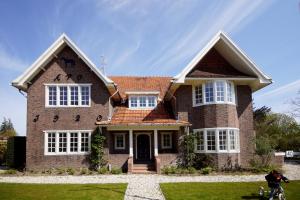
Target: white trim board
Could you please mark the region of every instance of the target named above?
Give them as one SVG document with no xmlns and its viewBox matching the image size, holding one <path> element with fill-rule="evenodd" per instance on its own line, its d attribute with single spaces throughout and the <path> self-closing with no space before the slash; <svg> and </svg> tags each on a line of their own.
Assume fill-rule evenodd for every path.
<svg viewBox="0 0 300 200">
<path fill-rule="evenodd" d="M 256 76 L 257 83 L 253 85 L 253 91 L 257 90 L 267 85 L 272 83 L 272 79 L 261 71 L 255 63 L 236 45 L 223 31 L 219 31 L 205 47 L 200 51 L 182 71 L 177 75 L 173 78 L 172 82 L 174 83 L 181 84 L 185 83 L 186 76 L 202 59 L 212 48 L 218 46 L 219 49 L 226 48 L 226 52 L 230 53 L 235 58 L 232 62 L 236 63 L 233 67 L 238 67 L 240 71 L 245 72 L 247 71 L 247 74 L 250 74 Z"/>
<path fill-rule="evenodd" d="M 21 75 L 19 77 L 12 81 L 12 85 L 17 88 L 22 90 L 25 91 L 27 90 L 27 83 L 42 70 L 43 70 L 45 65 L 60 51 L 67 45 L 68 46 L 82 59 L 99 78 L 104 82 L 107 87 L 114 87 L 114 82 L 102 73 L 96 66 L 75 44 L 64 32 L 38 59 Z"/>
</svg>

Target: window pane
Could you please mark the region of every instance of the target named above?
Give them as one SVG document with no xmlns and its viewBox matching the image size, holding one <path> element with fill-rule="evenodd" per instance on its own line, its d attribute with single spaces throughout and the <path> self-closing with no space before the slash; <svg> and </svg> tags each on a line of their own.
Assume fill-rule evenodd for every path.
<svg viewBox="0 0 300 200">
<path fill-rule="evenodd" d="M 146 97 L 144 96 L 140 97 L 139 98 L 139 106 L 142 107 L 146 107 Z"/>
<path fill-rule="evenodd" d="M 137 97 L 131 97 L 130 100 L 130 107 L 137 107 Z"/>
<path fill-rule="evenodd" d="M 207 131 L 207 149 L 208 151 L 212 151 L 216 150 L 215 141 L 215 131 Z"/>
<path fill-rule="evenodd" d="M 155 107 L 156 103 L 155 100 L 156 102 L 156 98 L 153 96 L 149 96 L 148 99 L 148 107 Z"/>
<path fill-rule="evenodd" d="M 48 133 L 47 144 L 47 148 L 48 148 L 47 152 L 52 153 L 56 152 L 55 151 L 55 146 L 56 142 L 55 133 Z"/>
<path fill-rule="evenodd" d="M 49 94 L 48 95 L 49 99 L 48 100 L 48 104 L 51 105 L 56 105 L 57 99 L 56 100 L 57 96 L 57 90 L 56 86 L 49 86 L 48 89 Z"/>
<path fill-rule="evenodd" d="M 76 86 L 72 86 L 70 87 L 71 89 L 71 105 L 78 105 L 78 87 Z"/>
<path fill-rule="evenodd" d="M 235 150 L 236 149 L 235 140 L 235 134 L 234 130 L 229 130 L 230 145 L 230 150 Z"/>
<path fill-rule="evenodd" d="M 90 94 L 88 93 L 90 93 L 89 88 L 91 87 L 87 86 L 82 86 L 81 89 L 81 105 L 89 105 Z"/>
<path fill-rule="evenodd" d="M 60 96 L 58 97 L 60 97 L 59 102 L 60 100 L 60 105 L 67 105 L 68 103 L 68 94 L 67 89 L 69 89 L 65 86 L 60 86 L 59 89 Z"/>
<path fill-rule="evenodd" d="M 88 152 L 89 150 L 88 143 L 89 145 L 89 138 L 88 140 L 89 136 L 89 133 L 81 133 L 81 152 Z"/>
<path fill-rule="evenodd" d="M 197 104 L 201 104 L 202 102 L 202 85 L 197 85 L 199 86 L 195 86 L 195 103 Z"/>
<path fill-rule="evenodd" d="M 124 139 L 123 135 L 116 135 L 116 148 L 124 148 Z"/>
<path fill-rule="evenodd" d="M 224 92 L 225 94 L 225 85 L 223 81 L 217 81 L 216 84 L 216 89 L 217 101 L 224 101 L 225 96 Z"/>
<path fill-rule="evenodd" d="M 205 101 L 208 102 L 213 102 L 214 100 L 214 94 L 213 83 L 206 83 L 205 86 Z"/>
<path fill-rule="evenodd" d="M 70 133 L 70 152 L 78 152 L 78 133 Z"/>
<path fill-rule="evenodd" d="M 233 89 L 232 83 L 228 82 L 227 83 L 227 101 L 230 102 L 234 102 L 234 98 Z"/>
<path fill-rule="evenodd" d="M 204 132 L 202 131 L 198 132 L 197 133 L 197 150 L 200 151 L 204 151 Z"/>
<path fill-rule="evenodd" d="M 67 133 L 59 133 L 59 152 L 67 152 Z"/>
<path fill-rule="evenodd" d="M 163 147 L 171 147 L 171 135 L 169 134 L 163 134 Z"/>
<path fill-rule="evenodd" d="M 219 133 L 219 150 L 227 150 L 227 143 L 226 134 L 226 130 L 220 130 Z"/>
</svg>

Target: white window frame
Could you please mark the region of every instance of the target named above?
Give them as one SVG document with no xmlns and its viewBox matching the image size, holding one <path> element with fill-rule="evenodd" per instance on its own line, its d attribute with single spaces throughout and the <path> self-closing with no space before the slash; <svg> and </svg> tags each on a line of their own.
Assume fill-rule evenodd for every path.
<svg viewBox="0 0 300 200">
<path fill-rule="evenodd" d="M 195 146 L 195 151 L 199 151 L 201 152 L 205 150 L 205 139 L 204 141 L 205 134 L 203 130 L 197 130 L 195 129 L 194 131 L 196 135 Z M 201 143 L 203 144 L 198 144 L 198 141 L 197 140 L 199 139 L 203 141 Z M 203 147 L 203 149 L 198 149 L 198 145 L 199 146 Z M 202 138 L 201 138 L 199 134 L 203 135 L 202 136 Z"/>
<path fill-rule="evenodd" d="M 215 128 L 210 128 L 194 129 L 193 132 L 195 133 L 203 131 L 203 135 L 204 141 L 203 140 L 204 146 L 204 150 L 198 150 L 197 147 L 197 140 L 195 140 L 195 152 L 198 153 L 240 153 L 240 151 L 239 130 L 238 128 L 226 127 L 219 127 Z M 207 131 L 211 131 L 212 129 L 215 133 L 215 140 L 216 150 L 207 150 Z M 224 131 L 222 130 L 226 130 L 226 146 L 227 146 L 226 150 L 220 150 L 219 136 L 219 131 Z M 229 145 L 230 145 L 229 131 L 232 130 L 233 130 L 235 135 L 235 149 L 231 150 Z"/>
<path fill-rule="evenodd" d="M 172 132 L 161 132 L 161 148 L 164 149 L 171 149 L 172 147 L 173 138 L 172 137 Z M 170 141 L 170 145 L 164 145 L 164 135 L 169 135 Z"/>
<path fill-rule="evenodd" d="M 193 90 L 192 88 L 193 95 L 192 93 L 193 103 L 193 107 L 201 106 L 205 105 L 214 104 L 227 104 L 236 105 L 236 89 L 235 85 L 232 81 L 226 80 L 221 80 L 215 79 L 217 80 L 203 82 L 199 84 L 193 84 L 192 86 Z M 206 85 L 207 84 L 212 82 L 213 86 L 213 101 L 211 102 L 206 102 L 206 95 L 205 91 Z M 224 86 L 224 101 L 218 101 L 217 98 L 217 82 L 223 82 Z M 197 103 L 196 100 L 196 93 L 195 95 L 196 90 L 195 88 L 200 86 L 201 88 L 202 86 L 202 103 Z M 228 94 L 228 88 L 227 90 L 228 84 L 230 84 L 231 85 L 232 101 L 229 101 L 227 96 Z"/>
<path fill-rule="evenodd" d="M 119 150 L 123 150 L 126 148 L 125 144 L 126 146 L 125 141 L 125 133 L 114 133 L 114 149 Z M 118 136 L 122 136 L 123 140 L 123 142 L 122 147 L 118 147 L 117 144 L 117 138 Z"/>
<path fill-rule="evenodd" d="M 86 155 L 90 153 L 91 147 L 91 136 L 92 130 L 45 130 L 44 133 L 44 155 Z M 59 152 L 59 133 L 66 133 L 67 135 L 67 151 L 65 152 Z M 77 152 L 71 152 L 70 149 L 70 133 L 78 133 L 78 139 Z M 88 151 L 86 152 L 82 152 L 81 149 L 81 133 L 88 133 Z M 49 133 L 54 133 L 55 135 L 55 152 L 48 152 L 48 134 L 51 134 Z"/>
<path fill-rule="evenodd" d="M 141 110 L 146 109 L 146 110 L 153 109 L 157 106 L 157 103 L 158 97 L 154 95 L 130 95 L 128 99 L 128 107 L 131 109 L 137 109 Z M 141 97 L 145 97 L 146 99 L 146 105 L 145 107 L 141 107 L 140 104 L 140 99 Z M 137 98 L 137 105 L 136 107 L 132 107 L 131 104 L 131 99 L 133 98 Z M 150 97 L 153 98 L 154 98 L 154 106 L 149 106 L 149 102 L 148 102 Z"/>
<path fill-rule="evenodd" d="M 89 83 L 85 84 L 80 84 L 66 83 L 62 83 L 60 84 L 44 84 L 45 86 L 45 107 L 48 108 L 67 107 L 91 107 L 91 95 L 92 97 L 91 90 L 92 84 Z M 81 91 L 81 87 L 84 87 L 82 86 L 89 87 L 89 105 L 82 105 L 82 101 L 81 96 L 82 95 Z M 67 87 L 67 101 L 68 101 L 67 105 L 60 105 L 60 87 L 63 87 L 61 86 Z M 73 86 L 78 87 L 78 105 L 71 105 L 71 87 L 75 87 Z M 56 87 L 56 105 L 49 105 L 49 87 Z"/>
</svg>

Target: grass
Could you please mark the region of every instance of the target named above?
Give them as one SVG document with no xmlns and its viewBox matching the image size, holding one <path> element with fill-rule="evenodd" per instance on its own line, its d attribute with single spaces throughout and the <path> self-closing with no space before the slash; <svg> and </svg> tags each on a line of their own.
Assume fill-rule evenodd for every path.
<svg viewBox="0 0 300 200">
<path fill-rule="evenodd" d="M 231 199 L 229 200 L 252 199 L 250 200 L 260 199 L 258 195 L 259 186 L 263 186 L 265 189 L 268 188 L 266 182 L 248 182 L 244 183 L 240 182 L 241 183 L 166 183 L 160 184 L 163 193 L 167 200 L 179 200 L 183 199 L 188 200 L 194 200 L 198 199 L 205 200 L 214 200 Z M 285 189 L 285 193 L 288 200 L 300 199 L 300 194 L 299 190 L 300 186 L 300 181 L 292 181 L 288 184 L 282 184 L 283 188 Z"/>
<path fill-rule="evenodd" d="M 11 200 L 16 200 L 14 199 L 23 200 L 58 200 L 62 199 L 67 200 L 104 200 L 108 199 L 115 200 L 120 200 L 124 198 L 125 191 L 128 184 L 20 184 L 0 183 L 0 199 Z"/>
</svg>

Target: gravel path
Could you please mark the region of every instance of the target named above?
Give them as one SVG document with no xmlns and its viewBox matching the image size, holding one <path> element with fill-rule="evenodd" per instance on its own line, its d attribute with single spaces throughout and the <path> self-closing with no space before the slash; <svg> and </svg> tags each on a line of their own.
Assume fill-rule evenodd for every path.
<svg viewBox="0 0 300 200">
<path fill-rule="evenodd" d="M 9 176 L 5 177 L 0 175 L 0 182 L 15 183 L 48 183 L 52 184 L 65 183 L 75 183 L 79 184 L 98 183 L 128 183 L 128 184 L 124 200 L 164 200 L 164 198 L 159 187 L 159 183 L 174 182 L 243 182 L 264 181 L 264 175 L 222 175 L 200 176 L 167 176 L 154 174 L 146 175 L 142 175 L 132 174 L 130 175 L 108 175 L 86 176 L 17 176 L 19 177 Z M 285 177 L 286 176 L 291 180 L 300 180 L 300 165 L 294 164 L 285 164 L 283 168 Z"/>
</svg>

